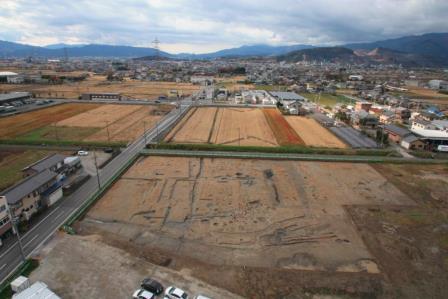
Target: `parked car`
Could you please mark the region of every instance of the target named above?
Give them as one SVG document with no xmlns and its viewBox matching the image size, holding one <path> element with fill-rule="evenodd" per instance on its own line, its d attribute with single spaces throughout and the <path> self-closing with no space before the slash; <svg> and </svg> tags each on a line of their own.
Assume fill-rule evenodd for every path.
<svg viewBox="0 0 448 299">
<path fill-rule="evenodd" d="M 112 148 L 105 148 L 104 151 L 106 153 L 113 153 L 114 151 L 114 149 Z"/>
<path fill-rule="evenodd" d="M 146 278 L 142 281 L 141 286 L 141 288 L 153 293 L 156 295 L 160 295 L 164 290 L 164 288 L 161 283 L 160 283 L 157 281 L 150 278 Z"/>
<path fill-rule="evenodd" d="M 134 292 L 133 297 L 135 299 L 151 299 L 155 298 L 155 295 L 152 293 L 148 291 L 143 289 L 139 289 Z"/>
<path fill-rule="evenodd" d="M 211 298 L 200 294 L 198 295 L 197 295 L 193 298 L 196 299 L 211 299 Z"/>
<path fill-rule="evenodd" d="M 171 286 L 167 288 L 165 292 L 165 298 L 170 299 L 187 299 L 188 297 L 188 295 L 182 289 L 172 286 Z"/>
<path fill-rule="evenodd" d="M 77 152 L 78 156 L 87 156 L 90 154 L 88 153 L 90 152 L 81 150 Z"/>
</svg>

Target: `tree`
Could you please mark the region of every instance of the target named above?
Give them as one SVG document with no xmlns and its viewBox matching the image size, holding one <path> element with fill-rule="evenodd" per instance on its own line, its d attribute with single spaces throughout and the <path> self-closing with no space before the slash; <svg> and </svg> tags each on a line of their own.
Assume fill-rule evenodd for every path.
<svg viewBox="0 0 448 299">
<path fill-rule="evenodd" d="M 379 128 L 376 132 L 376 139 L 377 143 L 383 144 L 385 145 L 389 145 L 389 134 L 384 132 L 385 131 Z"/>
</svg>

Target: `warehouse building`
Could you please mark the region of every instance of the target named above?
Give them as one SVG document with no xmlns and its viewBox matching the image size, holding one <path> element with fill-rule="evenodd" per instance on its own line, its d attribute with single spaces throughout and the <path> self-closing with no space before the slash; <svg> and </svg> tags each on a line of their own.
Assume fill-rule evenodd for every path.
<svg viewBox="0 0 448 299">
<path fill-rule="evenodd" d="M 15 84 L 23 83 L 24 79 L 23 76 L 13 72 L 0 72 L 0 83 L 4 83 Z"/>
<path fill-rule="evenodd" d="M 19 103 L 19 101 L 21 105 L 24 104 L 28 103 L 33 100 L 31 98 L 31 93 L 25 92 L 14 92 L 16 93 L 12 93 L 0 94 L 0 106 L 8 106 L 13 105 L 11 106 L 16 106 L 15 104 Z"/>
<path fill-rule="evenodd" d="M 121 94 L 117 93 L 85 93 L 84 95 L 83 93 L 81 99 L 84 100 L 88 101 L 93 100 L 116 100 L 120 101 L 121 99 Z"/>
</svg>

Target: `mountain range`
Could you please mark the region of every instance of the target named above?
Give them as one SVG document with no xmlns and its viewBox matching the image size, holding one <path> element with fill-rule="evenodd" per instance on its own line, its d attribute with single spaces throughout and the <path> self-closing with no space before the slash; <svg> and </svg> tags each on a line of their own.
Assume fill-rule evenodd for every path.
<svg viewBox="0 0 448 299">
<path fill-rule="evenodd" d="M 417 36 L 410 36 L 374 42 L 349 44 L 333 47 L 319 47 L 308 45 L 300 45 L 281 46 L 259 45 L 243 46 L 236 48 L 226 49 L 211 53 L 203 54 L 191 54 L 187 53 L 175 54 L 160 51 L 160 56 L 175 59 L 214 59 L 228 57 L 279 57 L 276 59 L 293 62 L 302 60 L 304 56 L 308 59 L 319 60 L 329 60 L 345 62 L 364 62 L 373 61 L 379 63 L 400 63 L 411 66 L 448 66 L 448 33 L 430 33 Z M 85 45 L 75 45 L 57 44 L 40 47 L 4 41 L 0 41 L 0 58 L 13 58 L 34 57 L 57 58 L 65 57 L 66 53 L 70 57 L 101 57 L 132 58 L 156 55 L 157 51 L 152 48 L 125 46 L 99 45 L 95 44 Z"/>
</svg>

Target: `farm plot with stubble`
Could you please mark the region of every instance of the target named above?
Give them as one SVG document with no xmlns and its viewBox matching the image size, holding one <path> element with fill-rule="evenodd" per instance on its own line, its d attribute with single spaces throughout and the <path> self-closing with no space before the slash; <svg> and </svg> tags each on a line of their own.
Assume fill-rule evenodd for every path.
<svg viewBox="0 0 448 299">
<path fill-rule="evenodd" d="M 42 143 L 51 141 L 72 142 L 128 142 L 134 140 L 143 133 L 145 128 L 150 129 L 165 115 L 174 107 L 166 105 L 129 105 L 107 104 L 79 104 L 69 103 L 8 117 L 0 118 L 0 138 L 25 143 Z"/>
<path fill-rule="evenodd" d="M 227 145 L 256 146 L 267 146 L 269 147 L 283 145 L 301 145 L 304 143 L 286 121 L 277 109 L 245 108 L 231 108 L 205 107 L 203 108 L 193 108 L 184 118 L 166 137 L 164 141 L 176 143 L 205 143 Z"/>
<path fill-rule="evenodd" d="M 189 268 L 193 275 L 204 278 L 210 283 L 225 284 L 226 288 L 233 291 L 239 277 L 219 281 L 210 275 L 216 267 L 226 267 L 231 274 L 234 269 L 268 269 L 259 278 L 262 282 L 270 281 L 270 288 L 277 290 L 283 282 L 277 279 L 270 280 L 262 276 L 279 271 L 288 277 L 289 285 L 302 285 L 307 280 L 302 271 L 323 275 L 350 276 L 351 283 L 356 284 L 359 279 L 366 279 L 356 288 L 371 288 L 369 279 L 375 280 L 381 272 L 376 259 L 372 256 L 346 212 L 345 205 L 413 205 L 414 202 L 367 164 L 298 162 L 284 161 L 194 158 L 142 157 L 126 172 L 96 204 L 80 224 L 79 229 L 87 234 L 99 234 L 112 242 L 126 242 L 119 245 L 129 249 L 136 245 L 139 250 L 148 250 L 154 256 L 165 256 L 163 264 Z M 258 285 L 254 290 L 239 289 L 240 294 L 247 296 L 262 286 Z M 324 285 L 332 282 L 316 278 L 312 284 Z"/>
<path fill-rule="evenodd" d="M 319 147 L 338 148 L 347 148 L 347 145 L 340 140 L 332 133 L 325 128 L 320 125 L 316 120 L 309 118 L 305 117 L 293 116 L 285 116 L 286 120 L 297 133 L 301 138 L 307 146 Z"/>
</svg>

